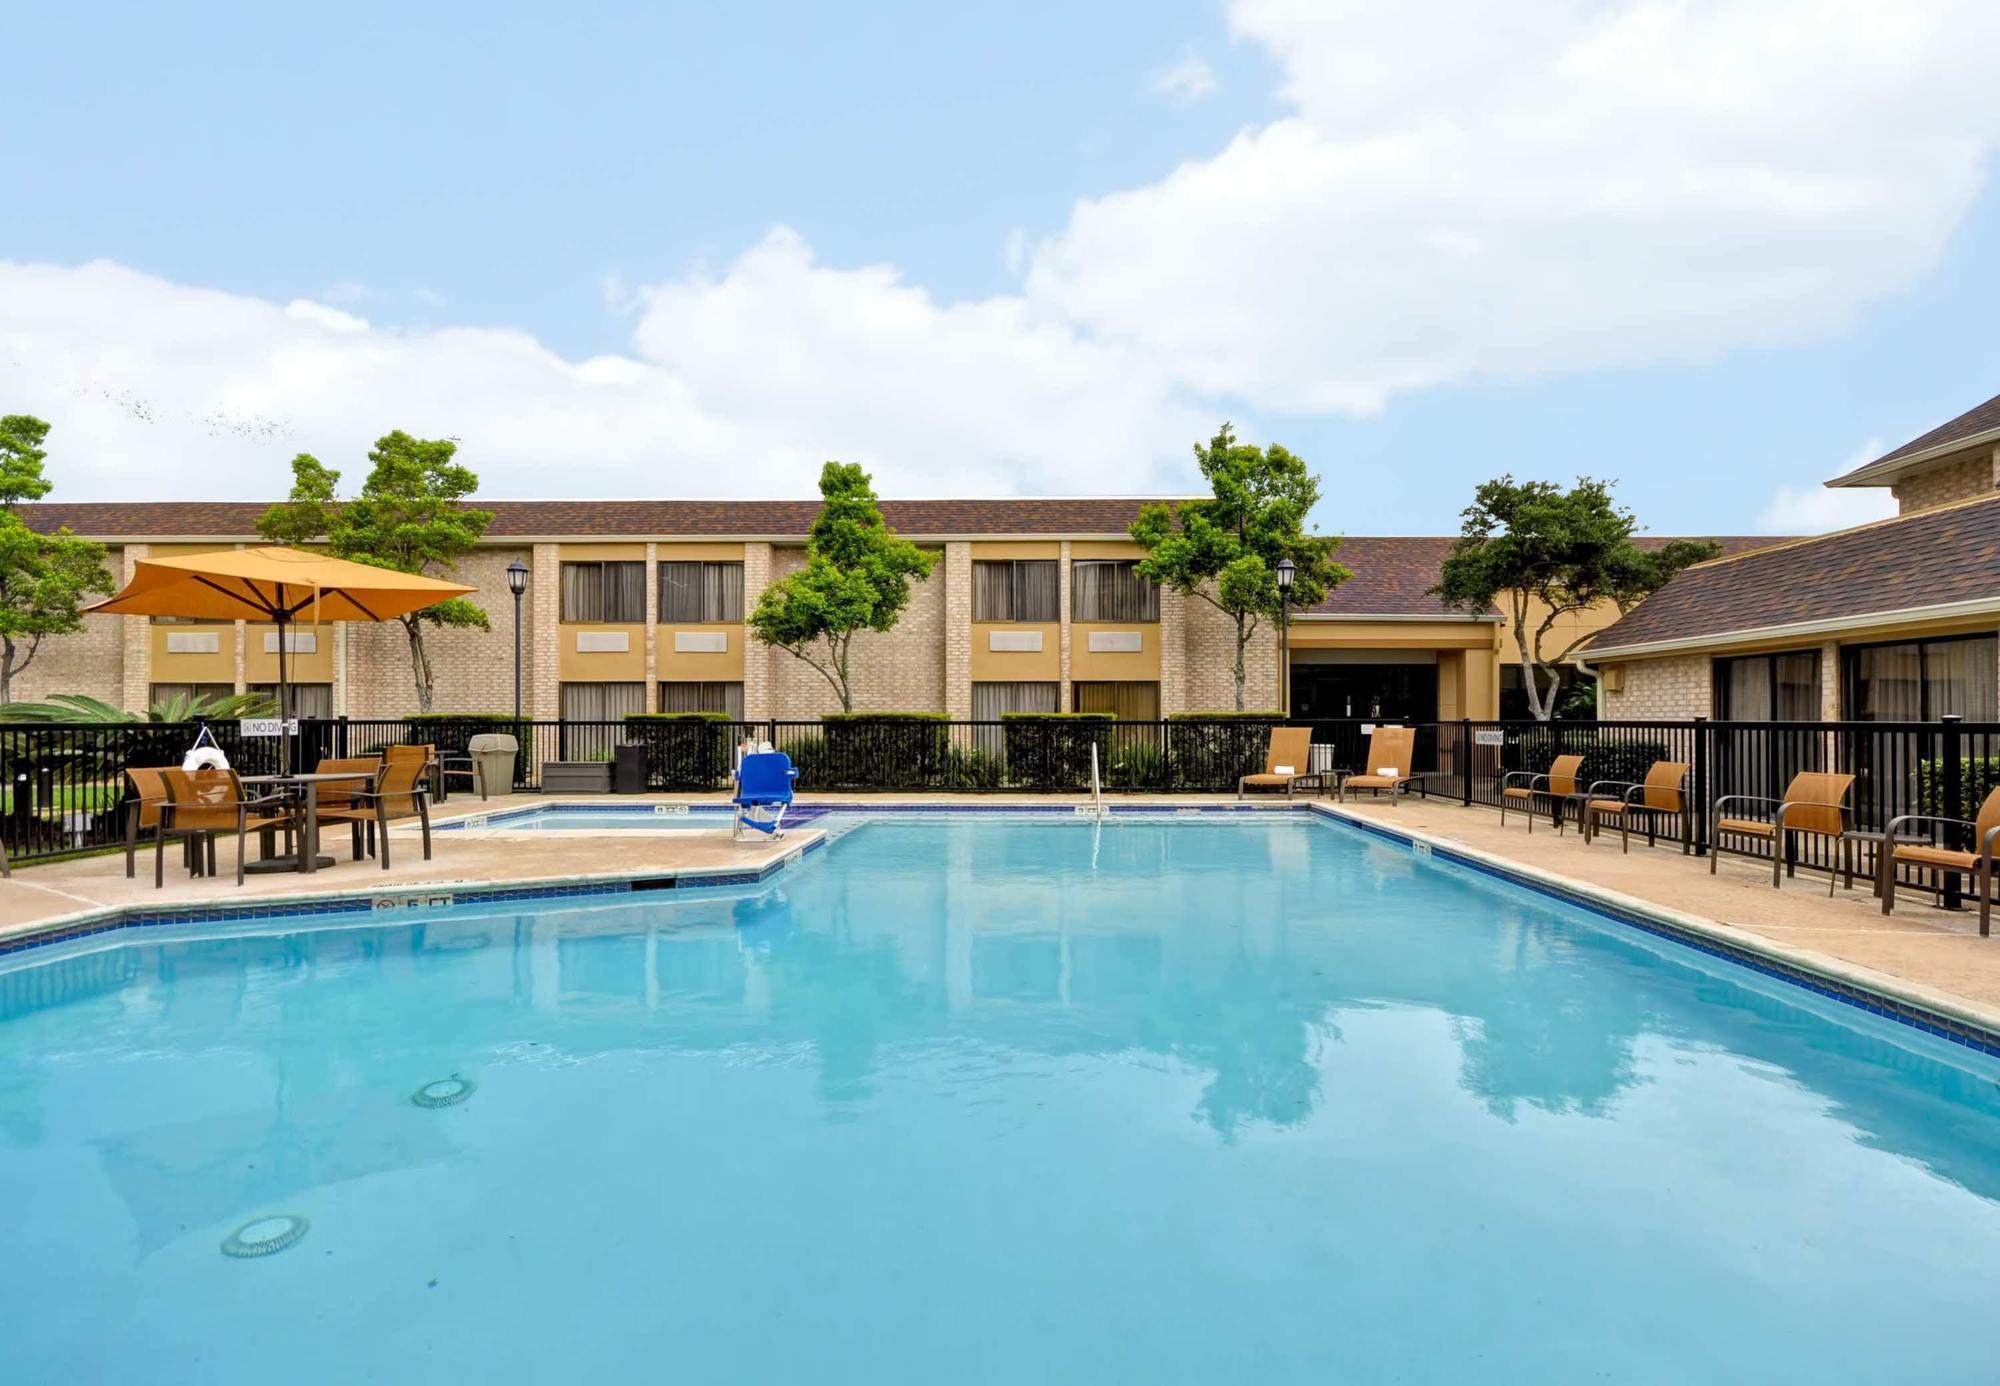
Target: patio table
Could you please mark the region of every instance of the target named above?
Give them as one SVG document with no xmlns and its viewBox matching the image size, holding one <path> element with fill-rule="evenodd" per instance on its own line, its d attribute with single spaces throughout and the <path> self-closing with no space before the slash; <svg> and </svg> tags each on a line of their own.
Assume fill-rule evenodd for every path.
<svg viewBox="0 0 2000 1386">
<path fill-rule="evenodd" d="M 302 825 L 298 851 L 292 855 L 275 856 L 245 865 L 247 872 L 266 873 L 293 871 L 309 874 L 323 867 L 334 866 L 334 858 L 318 853 L 317 795 L 311 791 L 316 784 L 344 781 L 373 781 L 374 775 L 362 772 L 310 772 L 306 773 L 242 776 L 240 782 L 247 787 L 267 787 L 282 790 L 302 787 Z"/>
</svg>

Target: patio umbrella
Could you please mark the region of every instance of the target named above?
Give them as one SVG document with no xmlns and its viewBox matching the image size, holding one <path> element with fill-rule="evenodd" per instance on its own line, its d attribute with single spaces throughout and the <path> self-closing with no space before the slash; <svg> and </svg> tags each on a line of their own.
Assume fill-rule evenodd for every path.
<svg viewBox="0 0 2000 1386">
<path fill-rule="evenodd" d="M 191 555 L 137 560 L 132 578 L 120 592 L 85 609 L 95 613 L 179 617 L 220 621 L 269 621 L 277 627 L 281 764 L 289 768 L 287 629 L 296 622 L 386 621 L 476 590 L 472 587 L 285 547 L 261 546 Z"/>
</svg>

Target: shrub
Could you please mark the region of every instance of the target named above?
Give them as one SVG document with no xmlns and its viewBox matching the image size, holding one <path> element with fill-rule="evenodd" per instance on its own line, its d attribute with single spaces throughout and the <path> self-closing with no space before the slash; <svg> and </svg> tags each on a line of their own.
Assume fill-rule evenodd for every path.
<svg viewBox="0 0 2000 1386">
<path fill-rule="evenodd" d="M 819 788 L 912 788 L 941 786 L 947 779 L 950 745 L 949 717 L 944 713 L 868 712 L 831 714 L 822 719 L 824 747 Z"/>
<path fill-rule="evenodd" d="M 1246 711 L 1202 711 L 1171 714 L 1166 720 L 1175 723 L 1198 722 L 1250 721 L 1268 723 L 1282 723 L 1288 720 L 1287 714 L 1278 710 Z"/>
<path fill-rule="evenodd" d="M 1262 771 L 1270 745 L 1270 729 L 1285 720 L 1282 714 L 1273 712 L 1180 714 L 1169 719 L 1166 731 L 1171 787 L 1184 790 L 1233 789 L 1241 776 Z"/>
<path fill-rule="evenodd" d="M 1000 788 L 1004 777 L 1003 764 L 998 756 L 976 748 L 961 749 L 953 746 L 948 752 L 946 766 L 947 787 L 955 789 L 988 790 Z"/>
<path fill-rule="evenodd" d="M 776 744 L 775 749 L 789 756 L 797 773 L 796 782 L 799 788 L 828 788 L 828 759 L 825 736 L 815 733 L 808 733 L 791 737 Z"/>
<path fill-rule="evenodd" d="M 1919 812 L 1974 821 L 1982 802 L 1992 790 L 2000 787 L 2000 758 L 1979 758 L 1967 757 L 1960 760 L 1960 793 L 1956 804 L 1946 803 L 1945 760 L 1937 758 L 1920 760 L 1916 766 L 1916 785 Z"/>
<path fill-rule="evenodd" d="M 633 713 L 624 718 L 624 733 L 628 743 L 645 745 L 647 752 L 647 788 L 662 790 L 709 790 L 727 783 L 732 768 L 735 725 L 725 713 L 715 712 Z"/>
<path fill-rule="evenodd" d="M 1132 740 L 1119 745 L 1114 749 L 1110 772 L 1112 784 L 1121 789 L 1158 789 L 1167 787 L 1167 761 L 1161 746 L 1152 740 Z"/>
<path fill-rule="evenodd" d="M 1001 716 L 1007 779 L 1012 786 L 1057 792 L 1090 786 L 1091 747 L 1097 747 L 1100 766 L 1108 764 L 1107 748 L 1116 719 L 1111 713 L 1008 713 Z"/>
<path fill-rule="evenodd" d="M 1580 778 L 1584 787 L 1605 779 L 1633 783 L 1641 782 L 1655 762 L 1674 758 L 1664 742 L 1608 740 L 1593 730 L 1565 729 L 1558 748 L 1553 737 L 1511 740 L 1506 748 L 1515 752 L 1503 760 L 1513 762 L 1505 768 L 1546 774 L 1558 754 L 1582 754 Z"/>
</svg>

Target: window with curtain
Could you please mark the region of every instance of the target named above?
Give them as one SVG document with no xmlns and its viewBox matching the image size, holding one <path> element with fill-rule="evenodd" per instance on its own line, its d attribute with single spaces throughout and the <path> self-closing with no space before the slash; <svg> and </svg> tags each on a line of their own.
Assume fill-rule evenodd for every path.
<svg viewBox="0 0 2000 1386">
<path fill-rule="evenodd" d="M 675 561 L 658 564 L 658 621 L 663 623 L 741 622 L 744 618 L 743 563 L 737 562 Z"/>
<path fill-rule="evenodd" d="M 318 719 L 332 718 L 332 685 L 328 683 L 294 683 L 287 685 L 291 701 L 290 707 L 282 712 L 282 716 Z M 276 700 L 278 695 L 278 686 L 274 683 L 247 685 L 248 691 Z"/>
<path fill-rule="evenodd" d="M 1821 713 L 1819 653 L 1815 651 L 1716 659 L 1714 666 L 1716 719 L 1730 721 L 1819 721 Z"/>
<path fill-rule="evenodd" d="M 1060 686 L 1058 682 L 1016 681 L 973 682 L 972 689 L 972 716 L 974 721 L 997 721 L 1006 713 L 1052 713 L 1060 711 Z"/>
<path fill-rule="evenodd" d="M 1969 721 L 1992 721 L 2000 715 L 2000 637 L 1971 637 L 1844 648 L 1846 717 L 1860 721 L 1931 721 L 1951 713 Z"/>
<path fill-rule="evenodd" d="M 973 620 L 983 622 L 1054 622 L 1060 620 L 1059 563 L 1055 560 L 974 561 L 973 566 Z"/>
<path fill-rule="evenodd" d="M 156 705 L 174 698 L 196 698 L 207 700 L 230 697 L 234 692 L 234 685 L 219 683 L 152 683 L 149 688 L 149 704 Z"/>
<path fill-rule="evenodd" d="M 1073 710 L 1079 713 L 1112 713 L 1119 721 L 1159 721 L 1159 683 L 1151 681 L 1079 681 L 1072 685 Z"/>
<path fill-rule="evenodd" d="M 715 712 L 725 713 L 733 721 L 743 721 L 743 686 L 741 682 L 699 681 L 664 681 L 659 684 L 657 711 L 662 713 Z"/>
<path fill-rule="evenodd" d="M 1159 619 L 1158 588 L 1136 573 L 1134 560 L 1074 560 L 1072 564 L 1072 619 L 1078 621 L 1154 622 Z"/>
<path fill-rule="evenodd" d="M 564 622 L 609 623 L 643 623 L 645 619 L 644 561 L 606 561 L 602 562 L 563 562 L 560 567 L 560 619 Z"/>
<path fill-rule="evenodd" d="M 607 682 L 565 682 L 560 685 L 561 715 L 564 721 L 617 721 L 628 715 L 645 711 L 644 687 L 643 683 Z"/>
</svg>

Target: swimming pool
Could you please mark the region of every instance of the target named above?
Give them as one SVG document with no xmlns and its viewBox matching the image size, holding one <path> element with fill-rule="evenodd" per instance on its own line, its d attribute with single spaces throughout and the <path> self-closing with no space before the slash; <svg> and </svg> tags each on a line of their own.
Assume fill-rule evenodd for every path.
<svg viewBox="0 0 2000 1386">
<path fill-rule="evenodd" d="M 599 805 L 559 804 L 475 814 L 434 824 L 433 832 L 483 829 L 508 832 L 603 831 L 731 831 L 735 810 L 726 804 L 682 805 L 613 804 Z M 787 813 L 787 822 L 807 822 L 824 810 L 800 809 Z"/>
<path fill-rule="evenodd" d="M 2000 1062 L 1349 827 L 1289 813 L 1172 820 L 945 817 L 867 821 L 762 886 L 572 908 L 453 908 L 381 925 L 269 933 L 186 925 L 54 948 L 0 977 L 0 1332 L 11 1380 L 1106 1382 L 1992 1380 L 1989 1271 L 2000 1244 Z M 310 1220 L 295 1246 L 255 1260 L 224 1256 L 221 1242 L 252 1218 L 282 1214 Z"/>
</svg>

